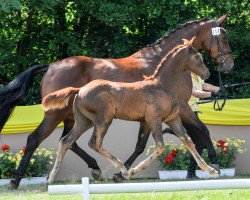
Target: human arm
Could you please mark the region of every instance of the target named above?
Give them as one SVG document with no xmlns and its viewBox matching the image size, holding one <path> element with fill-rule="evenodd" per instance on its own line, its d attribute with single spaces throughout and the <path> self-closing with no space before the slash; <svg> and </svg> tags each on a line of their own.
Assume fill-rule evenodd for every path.
<svg viewBox="0 0 250 200">
<path fill-rule="evenodd" d="M 205 83 L 205 81 L 202 85 L 202 89 L 205 91 L 210 92 L 220 90 L 220 87 L 212 85 L 213 84 Z"/>
<path fill-rule="evenodd" d="M 197 98 L 207 98 L 211 97 L 211 92 L 205 91 L 203 91 L 196 89 L 194 86 L 192 90 L 192 95 Z"/>
<path fill-rule="evenodd" d="M 202 86 L 202 88 L 204 91 L 199 90 L 194 87 L 193 87 L 192 91 L 192 95 L 197 98 L 204 98 L 215 97 L 220 96 L 221 92 L 220 87 L 212 85 L 207 83 L 203 83 Z"/>
</svg>

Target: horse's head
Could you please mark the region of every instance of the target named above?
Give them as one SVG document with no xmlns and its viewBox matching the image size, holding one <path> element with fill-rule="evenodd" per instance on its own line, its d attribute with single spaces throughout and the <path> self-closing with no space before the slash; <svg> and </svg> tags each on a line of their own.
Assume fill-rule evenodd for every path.
<svg viewBox="0 0 250 200">
<path fill-rule="evenodd" d="M 201 54 L 199 53 L 192 47 L 195 40 L 195 37 L 193 37 L 190 41 L 183 39 L 185 45 L 183 49 L 185 53 L 185 55 L 187 59 L 184 65 L 185 69 L 190 71 L 199 76 L 203 79 L 205 79 L 209 78 L 210 74 L 209 70 L 208 69 L 204 63 Z"/>
<path fill-rule="evenodd" d="M 201 42 L 201 46 L 202 46 L 204 50 L 208 51 L 210 55 L 215 61 L 217 63 L 220 65 L 218 69 L 220 71 L 226 73 L 230 72 L 234 65 L 234 61 L 231 52 L 231 50 L 228 43 L 227 34 L 225 29 L 221 27 L 226 20 L 227 16 L 228 15 L 225 15 L 216 20 L 211 20 L 205 23 L 204 28 L 202 28 L 197 36 L 198 37 L 200 38 Z"/>
</svg>

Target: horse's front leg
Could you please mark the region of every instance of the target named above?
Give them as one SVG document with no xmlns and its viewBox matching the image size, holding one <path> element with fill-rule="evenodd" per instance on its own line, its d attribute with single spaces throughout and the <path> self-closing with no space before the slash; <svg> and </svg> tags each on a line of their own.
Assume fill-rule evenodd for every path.
<svg viewBox="0 0 250 200">
<path fill-rule="evenodd" d="M 216 166 L 217 162 L 217 158 L 215 149 L 212 142 L 209 131 L 205 124 L 201 121 L 197 115 L 193 112 L 188 104 L 184 104 L 186 105 L 181 105 L 180 113 L 180 117 L 182 121 L 184 127 L 189 135 L 196 146 L 198 146 L 203 149 L 206 148 L 208 152 L 208 156 L 213 166 Z M 217 169 L 218 168 L 219 170 L 218 164 L 216 168 Z"/>
<path fill-rule="evenodd" d="M 179 116 L 176 119 L 169 122 L 167 122 L 167 123 L 180 139 L 185 146 L 191 153 L 196 161 L 199 167 L 203 170 L 207 171 L 211 174 L 218 174 L 218 171 L 208 165 L 207 164 L 201 157 L 198 153 L 195 148 L 195 146 L 191 139 L 187 134 L 185 129 L 183 126 Z"/>
<path fill-rule="evenodd" d="M 152 135 L 156 143 L 156 147 L 152 154 L 147 158 L 138 164 L 136 167 L 132 168 L 129 170 L 124 174 L 125 178 L 129 178 L 140 171 L 141 171 L 147 168 L 152 162 L 152 161 L 162 153 L 164 149 L 164 144 L 162 132 L 162 123 L 160 119 L 153 119 L 156 121 L 151 120 L 146 123 L 150 124 L 149 126 L 152 131 Z"/>
<path fill-rule="evenodd" d="M 124 166 L 127 168 L 125 169 L 129 169 L 138 156 L 143 152 L 146 146 L 150 133 L 150 129 L 146 122 L 141 122 L 139 131 L 138 138 L 135 149 L 133 153 L 124 164 Z M 123 181 L 124 179 L 121 172 L 119 173 L 114 174 L 113 179 L 114 182 L 119 183 Z"/>
</svg>

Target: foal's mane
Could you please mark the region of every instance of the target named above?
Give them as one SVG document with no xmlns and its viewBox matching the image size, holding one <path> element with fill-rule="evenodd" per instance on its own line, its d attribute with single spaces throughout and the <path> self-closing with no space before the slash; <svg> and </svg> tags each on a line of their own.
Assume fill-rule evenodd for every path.
<svg viewBox="0 0 250 200">
<path fill-rule="evenodd" d="M 156 69 L 152 75 L 148 77 L 145 76 L 144 80 L 154 80 L 156 77 L 160 72 L 164 65 L 164 64 L 172 54 L 176 53 L 180 48 L 188 46 L 188 44 L 185 45 L 181 44 L 182 45 L 178 45 L 171 50 L 171 51 L 167 53 L 167 55 L 162 58 L 161 61 L 156 68 Z"/>
<path fill-rule="evenodd" d="M 178 25 L 178 27 L 175 27 L 177 28 L 171 30 L 171 31 L 166 33 L 165 35 L 160 38 L 155 42 L 146 46 L 147 47 L 154 47 L 156 45 L 160 44 L 161 42 L 169 37 L 177 31 L 183 28 L 193 24 L 198 24 L 198 23 L 206 21 L 211 20 L 211 18 L 201 18 L 203 19 L 189 21 L 184 23 L 185 24 Z"/>
</svg>

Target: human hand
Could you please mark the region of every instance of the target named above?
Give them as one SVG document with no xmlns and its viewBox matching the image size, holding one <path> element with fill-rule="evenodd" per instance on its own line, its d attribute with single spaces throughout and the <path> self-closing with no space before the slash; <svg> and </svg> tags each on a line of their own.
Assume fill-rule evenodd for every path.
<svg viewBox="0 0 250 200">
<path fill-rule="evenodd" d="M 211 93 L 211 97 L 215 98 L 220 97 L 223 95 L 224 91 L 223 89 L 218 89 L 220 90 L 212 91 Z"/>
</svg>

